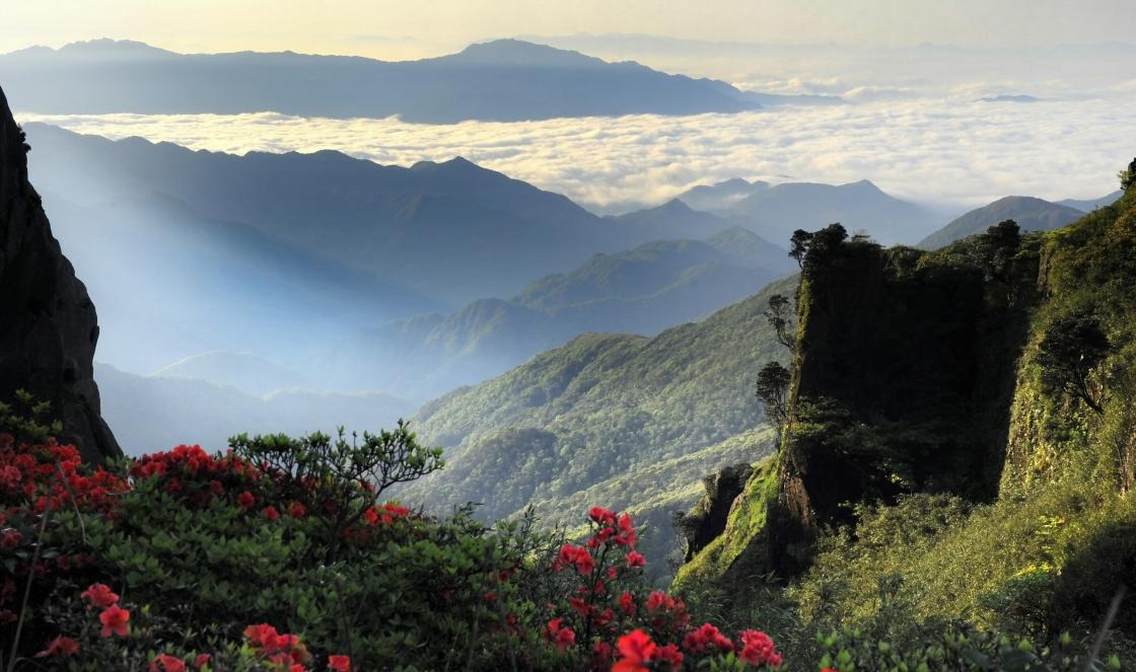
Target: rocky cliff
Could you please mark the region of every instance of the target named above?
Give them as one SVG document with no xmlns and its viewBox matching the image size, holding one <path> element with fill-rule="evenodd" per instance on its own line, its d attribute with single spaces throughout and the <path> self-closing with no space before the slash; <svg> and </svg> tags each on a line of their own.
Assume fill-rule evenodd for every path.
<svg viewBox="0 0 1136 672">
<path fill-rule="evenodd" d="M 724 532 L 679 570 L 678 588 L 707 579 L 726 588 L 769 572 L 789 580 L 810 568 L 818 536 L 828 527 L 856 524 L 856 504 L 892 504 L 914 493 L 944 494 L 976 504 L 1030 496 L 1032 487 L 1073 474 L 1121 493 L 1131 488 L 1136 464 L 1136 337 L 1131 317 L 1136 311 L 1136 194 L 1131 189 L 1124 199 L 1058 231 L 1025 235 L 1009 222 L 932 254 L 908 248 L 885 249 L 831 227 L 811 239 L 798 292 L 798 337 L 790 396 L 790 418 L 775 464 L 755 471 L 731 508 Z M 1066 350 L 1077 381 L 1061 380 L 1061 344 L 1086 331 L 1062 331 L 1068 324 L 1099 330 L 1100 353 L 1091 357 L 1076 344 Z"/>
<path fill-rule="evenodd" d="M 63 423 L 63 434 L 58 439 L 76 444 L 86 459 L 99 460 L 121 454 L 115 438 L 101 417 L 99 394 L 93 376 L 93 357 L 99 333 L 95 307 L 53 236 L 40 197 L 28 181 L 27 158 L 29 148 L 0 90 L 0 399 L 6 400 L 18 389 L 28 390 L 39 400 L 51 402 L 53 415 Z"/>
</svg>

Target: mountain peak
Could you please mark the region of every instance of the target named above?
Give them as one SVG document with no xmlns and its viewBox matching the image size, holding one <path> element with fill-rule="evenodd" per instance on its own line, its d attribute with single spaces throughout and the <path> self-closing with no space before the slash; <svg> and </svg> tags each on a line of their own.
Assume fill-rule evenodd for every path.
<svg viewBox="0 0 1136 672">
<path fill-rule="evenodd" d="M 460 52 L 444 58 L 465 63 L 483 65 L 540 66 L 569 66 L 573 67 L 603 65 L 603 60 L 585 55 L 576 51 L 566 50 L 522 40 L 507 38 L 471 44 Z"/>
<path fill-rule="evenodd" d="M 118 40 L 107 38 L 99 38 L 90 40 L 69 43 L 58 49 L 58 53 L 79 56 L 118 57 L 147 57 L 176 55 L 173 52 L 152 46 L 143 42 L 131 40 Z"/>
</svg>

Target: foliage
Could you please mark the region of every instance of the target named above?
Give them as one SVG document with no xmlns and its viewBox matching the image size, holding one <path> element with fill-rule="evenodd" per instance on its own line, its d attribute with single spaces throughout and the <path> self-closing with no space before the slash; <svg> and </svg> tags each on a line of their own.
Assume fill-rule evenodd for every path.
<svg viewBox="0 0 1136 672">
<path fill-rule="evenodd" d="M 1038 647 L 1027 638 L 1014 640 L 1004 635 L 960 625 L 933 627 L 907 639 L 897 641 L 867 636 L 862 630 L 844 629 L 818 638 L 825 652 L 820 663 L 823 668 L 838 672 L 850 672 L 857 670 L 942 672 L 995 670 L 1007 672 L 1047 671 L 1120 670 L 1119 658 L 1114 657 L 1104 664 L 1097 662 L 1087 668 L 1084 654 L 1074 653 L 1071 639 L 1065 636 L 1053 647 Z"/>
<path fill-rule="evenodd" d="M 791 313 L 794 309 L 789 298 L 780 294 L 775 294 L 769 297 L 769 307 L 764 314 L 773 330 L 778 342 L 791 352 L 795 349 L 796 331 Z"/>
<path fill-rule="evenodd" d="M 17 443 L 11 434 L 0 434 L 0 493 L 6 506 L 0 540 L 2 634 L 15 644 L 7 656 L 17 670 L 45 664 L 78 671 L 110 669 L 260 671 L 322 669 L 499 669 L 505 662 L 516 669 L 678 669 L 684 661 L 726 669 L 776 665 L 781 660 L 770 638 L 756 631 L 743 630 L 735 641 L 708 624 L 692 629 L 682 601 L 650 587 L 632 516 L 593 506 L 588 516 L 589 534 L 579 543 L 565 543 L 559 534 L 538 532 L 532 517 L 490 528 L 472 520 L 467 509 L 436 519 L 379 498 L 388 487 L 442 467 L 438 451 L 422 447 L 405 424 L 394 430 L 361 437 L 235 437 L 230 452 L 212 455 L 195 446 L 181 446 L 106 469 L 84 467 L 70 445 Z"/>
<path fill-rule="evenodd" d="M 1079 313 L 1054 320 L 1049 326 L 1040 344 L 1037 363 L 1041 368 L 1041 381 L 1045 388 L 1072 395 L 1078 398 L 1099 414 L 1103 414 L 1103 409 L 1096 393 L 1091 389 L 1089 379 L 1092 372 L 1109 354 L 1110 344 L 1097 319 L 1090 314 Z"/>
<path fill-rule="evenodd" d="M 788 392 L 791 380 L 791 373 L 778 362 L 770 362 L 759 371 L 755 387 L 755 394 L 762 403 L 765 414 L 775 426 L 779 433 L 788 419 Z"/>
<path fill-rule="evenodd" d="M 420 410 L 417 428 L 428 440 L 446 447 L 447 468 L 396 493 L 405 500 L 426 503 L 436 512 L 470 501 L 479 502 L 478 517 L 487 520 L 518 515 L 528 503 L 537 505 L 545 522 L 572 524 L 569 513 L 588 503 L 593 488 L 610 492 L 618 482 L 621 506 L 645 520 L 656 521 L 656 537 L 649 542 L 656 558 L 679 550 L 679 541 L 666 523 L 674 509 L 689 507 L 699 498 L 701 476 L 738 461 L 736 449 L 724 442 L 762 426 L 762 410 L 753 398 L 753 375 L 765 362 L 787 358 L 762 313 L 773 294 L 787 295 L 795 283 L 789 278 L 702 321 L 677 327 L 650 339 L 635 336 L 586 334 L 482 385 L 457 391 Z M 755 461 L 769 451 L 768 441 L 755 442 L 746 461 Z M 656 480 L 658 465 L 679 463 L 665 484 Z"/>
</svg>

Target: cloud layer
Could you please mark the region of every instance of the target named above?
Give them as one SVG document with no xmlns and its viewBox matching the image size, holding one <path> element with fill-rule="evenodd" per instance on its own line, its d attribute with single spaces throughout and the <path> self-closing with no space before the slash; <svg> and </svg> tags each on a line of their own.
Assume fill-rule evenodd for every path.
<svg viewBox="0 0 1136 672">
<path fill-rule="evenodd" d="M 1136 127 L 1136 91 L 1121 91 L 1106 98 L 1028 103 L 987 103 L 953 100 L 883 100 L 846 106 L 777 108 L 744 114 L 711 114 L 682 117 L 636 115 L 617 118 L 584 118 L 512 123 L 467 122 L 451 125 L 408 124 L 396 119 L 309 119 L 270 113 L 235 115 L 16 115 L 23 121 L 42 121 L 80 132 L 116 138 L 139 136 L 155 141 L 169 141 L 192 148 L 235 153 L 336 150 L 385 164 L 409 165 L 420 160 L 445 160 L 458 155 L 605 212 L 662 201 L 693 185 L 736 177 L 840 183 L 868 178 L 890 193 L 916 200 L 958 207 L 984 203 L 1007 194 L 1028 194 L 1046 198 L 1097 197 L 1116 188 L 1115 172 L 1130 160 L 1136 148 L 1124 141 Z"/>
</svg>

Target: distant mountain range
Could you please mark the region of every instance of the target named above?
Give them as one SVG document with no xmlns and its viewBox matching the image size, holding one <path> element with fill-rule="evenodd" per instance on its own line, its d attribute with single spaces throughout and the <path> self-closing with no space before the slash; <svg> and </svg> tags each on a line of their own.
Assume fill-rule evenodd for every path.
<svg viewBox="0 0 1136 672">
<path fill-rule="evenodd" d="M 447 123 L 468 120 L 513 121 L 568 117 L 646 113 L 677 115 L 711 112 L 737 112 L 761 107 L 761 100 L 778 100 L 736 88 L 724 82 L 662 73 L 633 62 L 610 63 L 575 52 L 509 39 L 471 45 L 459 53 L 416 61 L 388 62 L 359 57 L 275 53 L 179 54 L 137 42 L 102 40 L 69 44 L 59 49 L 32 47 L 0 56 L 0 78 L 17 110 L 45 113 L 237 113 L 271 111 L 294 115 L 344 118 L 398 116 L 412 122 Z"/>
<path fill-rule="evenodd" d="M 679 323 L 695 320 L 754 293 L 769 281 L 795 268 L 784 249 L 770 244 L 746 229 L 730 228 L 702 242 L 691 240 L 650 242 L 625 252 L 597 255 L 570 273 L 551 275 L 534 282 L 512 299 L 480 299 L 451 314 L 418 316 L 366 332 L 331 368 L 358 374 L 382 376 L 394 390 L 414 398 L 432 398 L 458 386 L 480 382 L 521 363 L 540 352 L 562 344 L 582 332 L 597 331 L 651 335 Z M 369 370 L 358 352 L 374 352 Z"/>
<path fill-rule="evenodd" d="M 299 390 L 281 391 L 262 397 L 249 394 L 232 387 L 217 385 L 200 380 L 136 375 L 123 372 L 106 364 L 97 364 L 95 374 L 103 399 L 103 416 L 113 428 L 120 445 L 128 455 L 137 455 L 169 449 L 183 443 L 199 444 L 211 451 L 225 450 L 229 437 L 241 433 L 283 433 L 301 435 L 316 431 L 334 434 L 341 425 L 349 431 L 375 430 L 391 426 L 399 417 L 409 417 L 414 411 L 414 405 L 402 399 L 381 393 L 324 393 Z"/>
<path fill-rule="evenodd" d="M 919 210 L 864 183 L 842 186 L 745 184 L 745 197 L 715 213 L 694 210 L 681 200 L 619 216 L 598 217 L 565 198 L 459 159 L 404 167 L 382 166 L 335 152 L 228 155 L 133 139 L 115 141 L 80 135 L 42 124 L 26 125 L 34 157 L 32 172 L 65 250 L 89 283 L 102 317 L 101 359 L 131 372 L 150 373 L 175 364 L 164 375 L 208 379 L 260 394 L 278 382 L 272 374 L 221 376 L 216 358 L 239 352 L 290 365 L 311 390 L 383 390 L 419 399 L 499 373 L 584 331 L 629 331 L 647 334 L 700 317 L 743 296 L 786 270 L 785 251 L 767 241 L 782 242 L 793 228 L 818 228 L 831 221 L 860 222 L 873 207 L 883 213 Z"/>
<path fill-rule="evenodd" d="M 167 143 L 153 143 L 135 138 L 118 141 L 80 135 L 42 124 L 28 124 L 26 130 L 38 156 L 33 176 L 47 191 L 73 202 L 110 211 L 121 201 L 163 203 L 215 222 L 233 223 L 266 241 L 411 296 L 458 306 L 477 297 L 509 295 L 548 272 L 569 270 L 598 251 L 615 251 L 651 240 L 706 236 L 730 224 L 709 216 L 679 221 L 662 212 L 630 219 L 597 217 L 563 197 L 457 158 L 443 163 L 421 162 L 409 168 L 380 165 L 332 151 L 303 154 L 250 153 L 244 156 L 190 150 Z M 714 228 L 692 231 L 686 227 L 693 220 Z"/>
<path fill-rule="evenodd" d="M 1013 219 L 1024 231 L 1044 231 L 1059 228 L 1079 219 L 1087 212 L 1116 201 L 1122 193 L 1118 191 L 1098 199 L 1082 200 L 1067 199 L 1056 203 L 1033 197 L 1019 196 L 1008 196 L 963 214 L 920 242 L 918 246 L 925 249 L 938 249 L 956 241 L 981 232 L 1002 221 Z"/>
<path fill-rule="evenodd" d="M 934 230 L 941 222 L 939 215 L 923 207 L 894 197 L 884 192 L 868 180 L 839 185 L 788 182 L 773 185 L 767 182 L 735 179 L 716 184 L 696 187 L 677 197 L 695 209 L 707 211 L 743 224 L 766 239 L 778 243 L 787 241 L 795 229 L 815 230 L 838 221 L 850 232 L 865 231 L 881 244 L 913 243 Z"/>
</svg>

